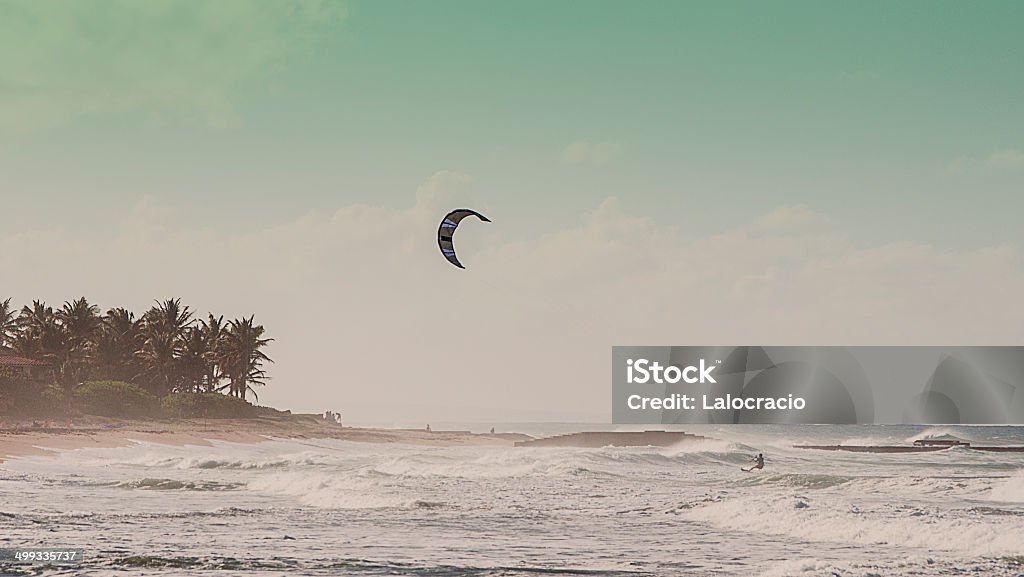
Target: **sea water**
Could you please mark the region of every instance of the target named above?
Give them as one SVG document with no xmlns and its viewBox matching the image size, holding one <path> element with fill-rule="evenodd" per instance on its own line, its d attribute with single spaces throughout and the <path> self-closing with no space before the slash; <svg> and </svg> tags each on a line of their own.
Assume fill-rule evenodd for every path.
<svg viewBox="0 0 1024 577">
<path fill-rule="evenodd" d="M 1024 575 L 1024 454 L 962 450 L 904 454 L 850 453 L 795 449 L 794 444 L 907 444 L 922 437 L 947 433 L 981 444 L 1024 444 L 1024 427 L 689 426 L 680 428 L 714 439 L 671 447 L 578 449 L 481 446 L 435 447 L 400 444 L 371 444 L 322 439 L 277 440 L 256 444 L 215 442 L 210 446 L 170 446 L 147 443 L 112 449 L 82 449 L 14 459 L 0 465 L 0 548 L 82 548 L 86 554 L 82 566 L 49 569 L 20 565 L 0 565 L 0 574 L 127 575 L 208 575 L 219 570 L 224 574 L 285 575 L 531 576 L 542 575 L 779 575 Z M 542 435 L 580 430 L 607 430 L 609 426 L 509 424 L 497 428 Z M 747 473 L 740 470 L 756 452 L 765 454 L 765 470 Z"/>
</svg>

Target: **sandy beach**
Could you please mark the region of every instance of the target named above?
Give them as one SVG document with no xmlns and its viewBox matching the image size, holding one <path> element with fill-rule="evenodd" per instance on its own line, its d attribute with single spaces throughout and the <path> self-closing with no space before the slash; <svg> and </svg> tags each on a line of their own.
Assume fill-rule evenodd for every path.
<svg viewBox="0 0 1024 577">
<path fill-rule="evenodd" d="M 129 446 L 136 442 L 149 442 L 175 446 L 191 445 L 209 446 L 213 440 L 241 443 L 256 443 L 273 439 L 332 439 L 372 443 L 397 443 L 432 446 L 492 445 L 511 446 L 518 440 L 529 440 L 530 436 L 516 433 L 476 434 L 466 431 L 360 428 L 343 426 L 329 422 L 316 415 L 292 415 L 281 417 L 263 417 L 248 419 L 220 419 L 126 420 L 92 417 L 74 422 L 71 429 L 59 424 L 46 427 L 32 427 L 31 423 L 9 424 L 0 431 L 0 462 L 13 457 L 44 454 L 54 451 L 84 448 L 109 448 Z"/>
</svg>

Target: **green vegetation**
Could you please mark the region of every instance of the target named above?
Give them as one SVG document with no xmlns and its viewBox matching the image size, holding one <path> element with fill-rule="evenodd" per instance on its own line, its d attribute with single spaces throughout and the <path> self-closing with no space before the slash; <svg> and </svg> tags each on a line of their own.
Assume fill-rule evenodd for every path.
<svg viewBox="0 0 1024 577">
<path fill-rule="evenodd" d="M 0 367 L 0 415 L 7 414 L 21 414 L 29 416 L 44 415 L 59 416 L 67 413 L 67 404 L 61 389 L 14 374 L 7 367 Z"/>
<path fill-rule="evenodd" d="M 115 417 L 129 417 L 140 418 L 157 416 L 159 412 L 159 401 L 156 397 L 137 385 L 118 381 L 95 381 L 84 383 L 74 391 L 75 405 L 88 414 Z"/>
<path fill-rule="evenodd" d="M 250 393 L 257 399 L 255 387 L 265 385 L 268 378 L 263 366 L 273 361 L 262 351 L 273 339 L 264 337 L 264 326 L 255 324 L 252 316 L 227 321 L 211 314 L 205 319 L 194 319 L 192 311 L 177 298 L 156 303 L 140 317 L 125 308 L 113 308 L 103 314 L 83 297 L 55 310 L 38 300 L 16 312 L 9 299 L 0 300 L 0 355 L 21 360 L 0 364 L 0 414 L 61 414 L 82 413 L 107 416 L 136 417 L 160 416 L 229 417 L 253 416 L 255 409 L 246 399 Z"/>
<path fill-rule="evenodd" d="M 163 414 L 167 416 L 181 418 L 248 418 L 256 416 L 256 410 L 254 406 L 242 399 L 217 393 L 174 393 L 163 398 L 161 402 Z"/>
</svg>

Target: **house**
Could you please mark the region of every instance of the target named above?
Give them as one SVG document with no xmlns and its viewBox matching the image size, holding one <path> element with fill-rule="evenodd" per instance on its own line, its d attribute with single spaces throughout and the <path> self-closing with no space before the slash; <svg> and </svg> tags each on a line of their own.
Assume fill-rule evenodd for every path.
<svg viewBox="0 0 1024 577">
<path fill-rule="evenodd" d="M 5 373 L 10 375 L 32 379 L 41 378 L 50 365 L 44 362 L 4 352 L 0 352 L 0 374 Z"/>
</svg>

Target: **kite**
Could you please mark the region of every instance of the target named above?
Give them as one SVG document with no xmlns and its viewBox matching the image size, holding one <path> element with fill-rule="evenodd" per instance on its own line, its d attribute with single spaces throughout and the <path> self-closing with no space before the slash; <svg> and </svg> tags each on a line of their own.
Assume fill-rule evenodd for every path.
<svg viewBox="0 0 1024 577">
<path fill-rule="evenodd" d="M 445 216 L 440 225 L 438 231 L 438 244 L 444 257 L 451 263 L 457 267 L 464 269 L 465 268 L 459 261 L 456 255 L 453 240 L 453 236 L 457 227 L 462 220 L 469 216 L 475 216 L 485 222 L 491 222 L 490 219 L 475 211 L 467 209 L 458 209 L 450 212 Z"/>
</svg>

